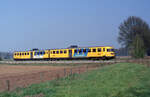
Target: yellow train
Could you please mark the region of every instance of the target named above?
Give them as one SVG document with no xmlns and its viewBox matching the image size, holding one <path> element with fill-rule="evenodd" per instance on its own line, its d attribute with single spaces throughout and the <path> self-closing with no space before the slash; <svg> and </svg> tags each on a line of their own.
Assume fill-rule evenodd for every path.
<svg viewBox="0 0 150 97">
<path fill-rule="evenodd" d="M 35 49 L 28 51 L 20 51 L 20 52 L 18 51 L 13 53 L 13 59 L 16 60 L 52 60 L 69 59 L 111 59 L 115 58 L 115 55 L 114 48 L 110 46 L 98 46 L 96 47 L 77 47 L 73 48 L 57 49 L 53 49 L 41 50 Z"/>
</svg>

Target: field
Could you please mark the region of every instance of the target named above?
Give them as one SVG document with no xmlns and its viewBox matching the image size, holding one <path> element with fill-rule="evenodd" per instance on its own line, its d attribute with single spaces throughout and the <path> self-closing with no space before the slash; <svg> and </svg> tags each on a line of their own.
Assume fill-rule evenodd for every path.
<svg viewBox="0 0 150 97">
<path fill-rule="evenodd" d="M 25 65 L 0 65 L 0 77 L 9 76 L 15 76 L 19 75 L 28 74 L 39 72 L 44 71 L 59 70 L 67 67 L 65 66 L 39 66 Z M 68 68 L 70 67 L 68 66 L 67 66 Z"/>
<path fill-rule="evenodd" d="M 147 68 L 146 66 L 133 63 L 119 63 L 112 65 L 103 67 L 99 69 L 91 71 L 86 72 L 79 75 L 78 74 L 74 74 L 64 78 L 61 78 L 57 80 L 53 80 L 51 81 L 38 84 L 34 84 L 29 87 L 25 88 L 18 88 L 17 90 L 9 92 L 4 92 L 0 94 L 0 97 L 149 97 L 150 93 L 150 68 Z"/>
<path fill-rule="evenodd" d="M 61 78 L 69 75 L 74 73 L 79 74 L 86 71 L 95 69 L 101 65 L 95 64 L 91 65 L 81 65 L 73 66 L 73 64 L 68 65 L 68 64 L 60 66 L 60 64 L 33 64 L 35 65 L 31 64 L 10 64 L 8 65 L 4 64 L 0 64 L 0 92 L 5 91 L 11 91 L 16 89 L 17 88 L 21 88 L 30 86 L 32 84 L 44 82 L 51 80 L 53 80 Z"/>
<path fill-rule="evenodd" d="M 1 91 L 6 91 L 15 90 L 17 88 L 22 87 L 26 87 L 32 84 L 37 83 L 43 82 L 46 81 L 55 79 L 59 76 L 61 77 L 63 73 L 64 69 L 64 67 L 67 71 L 68 70 L 72 67 L 70 66 L 47 66 L 43 65 L 45 66 L 29 65 L 12 65 L 8 64 L 10 65 L 1 64 L 0 67 L 0 91 L 3 92 Z"/>
</svg>

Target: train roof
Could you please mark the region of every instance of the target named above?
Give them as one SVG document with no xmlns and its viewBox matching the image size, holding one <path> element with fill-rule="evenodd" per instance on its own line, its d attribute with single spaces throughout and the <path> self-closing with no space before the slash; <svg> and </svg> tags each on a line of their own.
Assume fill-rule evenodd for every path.
<svg viewBox="0 0 150 97">
<path fill-rule="evenodd" d="M 97 47 L 112 47 L 113 49 L 113 46 L 89 46 L 87 47 L 73 47 L 63 48 L 59 48 L 47 49 L 39 49 L 35 48 L 31 50 L 19 51 L 13 51 L 16 52 L 23 52 L 34 51 L 38 51 L 49 50 L 62 49 L 69 49 L 82 48 L 89 48 L 94 47 L 92 48 Z"/>
</svg>

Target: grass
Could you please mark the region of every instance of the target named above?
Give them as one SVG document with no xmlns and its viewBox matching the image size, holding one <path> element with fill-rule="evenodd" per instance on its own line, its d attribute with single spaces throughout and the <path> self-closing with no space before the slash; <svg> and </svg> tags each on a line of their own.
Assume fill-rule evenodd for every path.
<svg viewBox="0 0 150 97">
<path fill-rule="evenodd" d="M 71 75 L 65 78 L 62 78 L 58 80 L 55 80 L 39 84 L 34 84 L 26 88 L 19 89 L 19 88 L 14 91 L 10 92 L 6 92 L 0 93 L 0 97 L 24 97 L 31 96 L 42 95 L 45 97 L 150 97 L 150 69 L 143 65 L 141 65 L 130 63 L 120 63 L 113 65 L 104 67 L 100 69 L 92 71 L 87 72 L 80 75 L 76 74 Z"/>
</svg>

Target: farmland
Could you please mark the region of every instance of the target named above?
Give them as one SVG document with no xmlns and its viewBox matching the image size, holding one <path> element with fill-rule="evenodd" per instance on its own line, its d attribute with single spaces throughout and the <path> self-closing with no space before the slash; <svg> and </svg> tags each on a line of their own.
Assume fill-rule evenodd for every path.
<svg viewBox="0 0 150 97">
<path fill-rule="evenodd" d="M 90 71 L 83 73 L 80 75 L 76 74 L 55 80 L 50 81 L 38 84 L 34 84 L 26 88 L 20 88 L 14 91 L 8 92 L 4 92 L 0 94 L 3 97 L 29 97 L 33 96 L 34 97 L 38 96 L 42 97 L 149 97 L 150 91 L 149 93 L 150 87 L 150 68 L 147 68 L 146 66 L 133 63 L 119 63 L 110 66 L 106 66 L 96 70 Z"/>
</svg>

